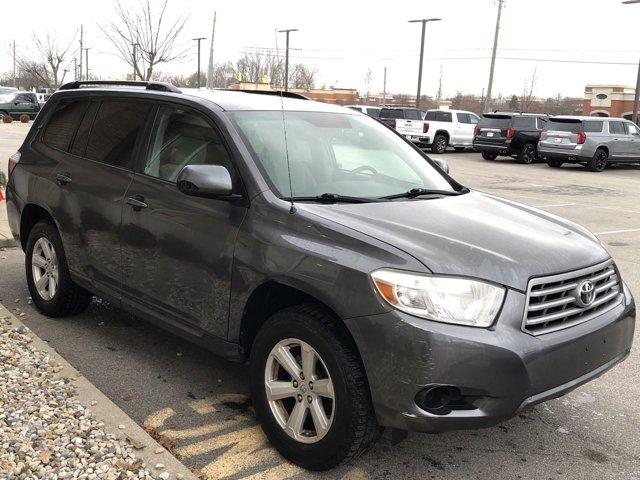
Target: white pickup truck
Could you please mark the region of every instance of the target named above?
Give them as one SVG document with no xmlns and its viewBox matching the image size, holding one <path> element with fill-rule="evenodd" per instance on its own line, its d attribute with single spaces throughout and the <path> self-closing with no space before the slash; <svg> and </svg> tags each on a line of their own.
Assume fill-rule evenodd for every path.
<svg viewBox="0 0 640 480">
<path fill-rule="evenodd" d="M 431 146 L 432 152 L 440 154 L 445 152 L 448 146 L 452 146 L 457 152 L 473 146 L 474 130 L 480 119 L 476 114 L 467 111 L 443 109 L 444 110 L 428 110 L 424 120 L 396 120 L 396 131 L 421 147 Z"/>
</svg>

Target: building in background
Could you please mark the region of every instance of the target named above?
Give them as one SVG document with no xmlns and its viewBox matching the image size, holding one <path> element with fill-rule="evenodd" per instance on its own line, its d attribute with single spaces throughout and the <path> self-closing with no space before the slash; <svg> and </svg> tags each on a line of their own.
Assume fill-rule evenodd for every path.
<svg viewBox="0 0 640 480">
<path fill-rule="evenodd" d="M 622 117 L 631 120 L 633 113 L 633 106 L 635 91 L 634 87 L 615 85 L 587 85 L 585 88 L 585 94 L 583 104 L 583 115 L 590 116 L 617 117 Z"/>
</svg>

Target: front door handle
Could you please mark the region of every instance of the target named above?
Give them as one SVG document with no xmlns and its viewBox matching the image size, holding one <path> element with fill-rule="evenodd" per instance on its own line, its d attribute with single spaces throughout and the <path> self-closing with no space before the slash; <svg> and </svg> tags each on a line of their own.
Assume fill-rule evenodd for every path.
<svg viewBox="0 0 640 480">
<path fill-rule="evenodd" d="M 72 180 L 68 175 L 58 174 L 55 177 L 57 183 L 61 186 L 63 186 L 67 184 L 72 182 Z"/>
<path fill-rule="evenodd" d="M 139 211 L 143 209 L 148 207 L 148 206 L 144 201 L 144 197 L 140 195 L 137 195 L 133 197 L 129 197 L 127 200 L 127 204 L 131 205 L 134 211 Z"/>
</svg>

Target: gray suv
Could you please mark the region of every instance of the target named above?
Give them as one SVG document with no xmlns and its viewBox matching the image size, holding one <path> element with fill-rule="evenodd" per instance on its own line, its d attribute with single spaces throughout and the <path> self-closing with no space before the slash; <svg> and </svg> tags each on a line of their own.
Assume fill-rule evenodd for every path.
<svg viewBox="0 0 640 480">
<path fill-rule="evenodd" d="M 546 129 L 542 132 L 538 147 L 538 152 L 546 157 L 548 165 L 556 168 L 561 167 L 563 163 L 579 163 L 584 165 L 592 171 L 601 173 L 610 163 L 640 163 L 640 130 L 633 122 L 620 118 L 584 117 L 552 117 L 549 121 Z"/>
<path fill-rule="evenodd" d="M 160 83 L 104 84 L 66 84 L 46 104 L 18 152 L 10 158 L 7 204 L 11 229 L 25 251 L 27 283 L 36 307 L 51 318 L 80 313 L 95 294 L 233 361 L 249 361 L 253 405 L 267 437 L 286 458 L 308 469 L 326 470 L 365 451 L 385 428 L 431 432 L 486 427 L 502 422 L 530 406 L 564 394 L 603 373 L 629 356 L 635 325 L 635 303 L 613 260 L 594 235 L 570 222 L 532 208 L 465 188 L 444 172 L 416 147 L 377 121 L 352 110 L 310 101 L 292 94 L 273 95 L 266 92 L 183 90 Z"/>
</svg>

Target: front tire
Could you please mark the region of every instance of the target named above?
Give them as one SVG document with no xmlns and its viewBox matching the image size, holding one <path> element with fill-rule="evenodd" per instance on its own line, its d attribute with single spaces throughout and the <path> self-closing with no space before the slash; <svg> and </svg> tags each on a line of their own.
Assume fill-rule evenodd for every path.
<svg viewBox="0 0 640 480">
<path fill-rule="evenodd" d="M 432 152 L 438 154 L 442 154 L 446 151 L 448 144 L 448 140 L 446 136 L 441 134 L 437 134 L 434 138 L 431 148 Z"/>
<path fill-rule="evenodd" d="M 530 164 L 534 163 L 538 156 L 536 146 L 530 143 L 526 143 L 523 147 L 519 153 L 517 158 L 520 163 L 525 164 Z"/>
<path fill-rule="evenodd" d="M 497 157 L 497 155 L 492 153 L 486 152 L 482 152 L 482 158 L 486 160 L 495 160 Z"/>
<path fill-rule="evenodd" d="M 92 297 L 90 293 L 80 287 L 71 280 L 62 241 L 56 228 L 50 223 L 46 221 L 40 221 L 31 230 L 27 238 L 25 265 L 28 288 L 34 304 L 40 312 L 50 317 L 60 317 L 73 315 L 82 312 L 88 305 Z"/>
<path fill-rule="evenodd" d="M 253 405 L 265 433 L 271 442 L 284 457 L 303 468 L 311 470 L 326 470 L 357 457 L 368 449 L 375 441 L 380 431 L 374 412 L 364 369 L 348 335 L 332 316 L 318 306 L 302 305 L 280 311 L 273 315 L 259 331 L 252 348 L 250 367 Z"/>
<path fill-rule="evenodd" d="M 588 161 L 587 166 L 588 169 L 593 172 L 602 172 L 606 168 L 608 155 L 606 151 L 602 149 L 598 149 L 595 153 L 593 157 Z"/>
</svg>

